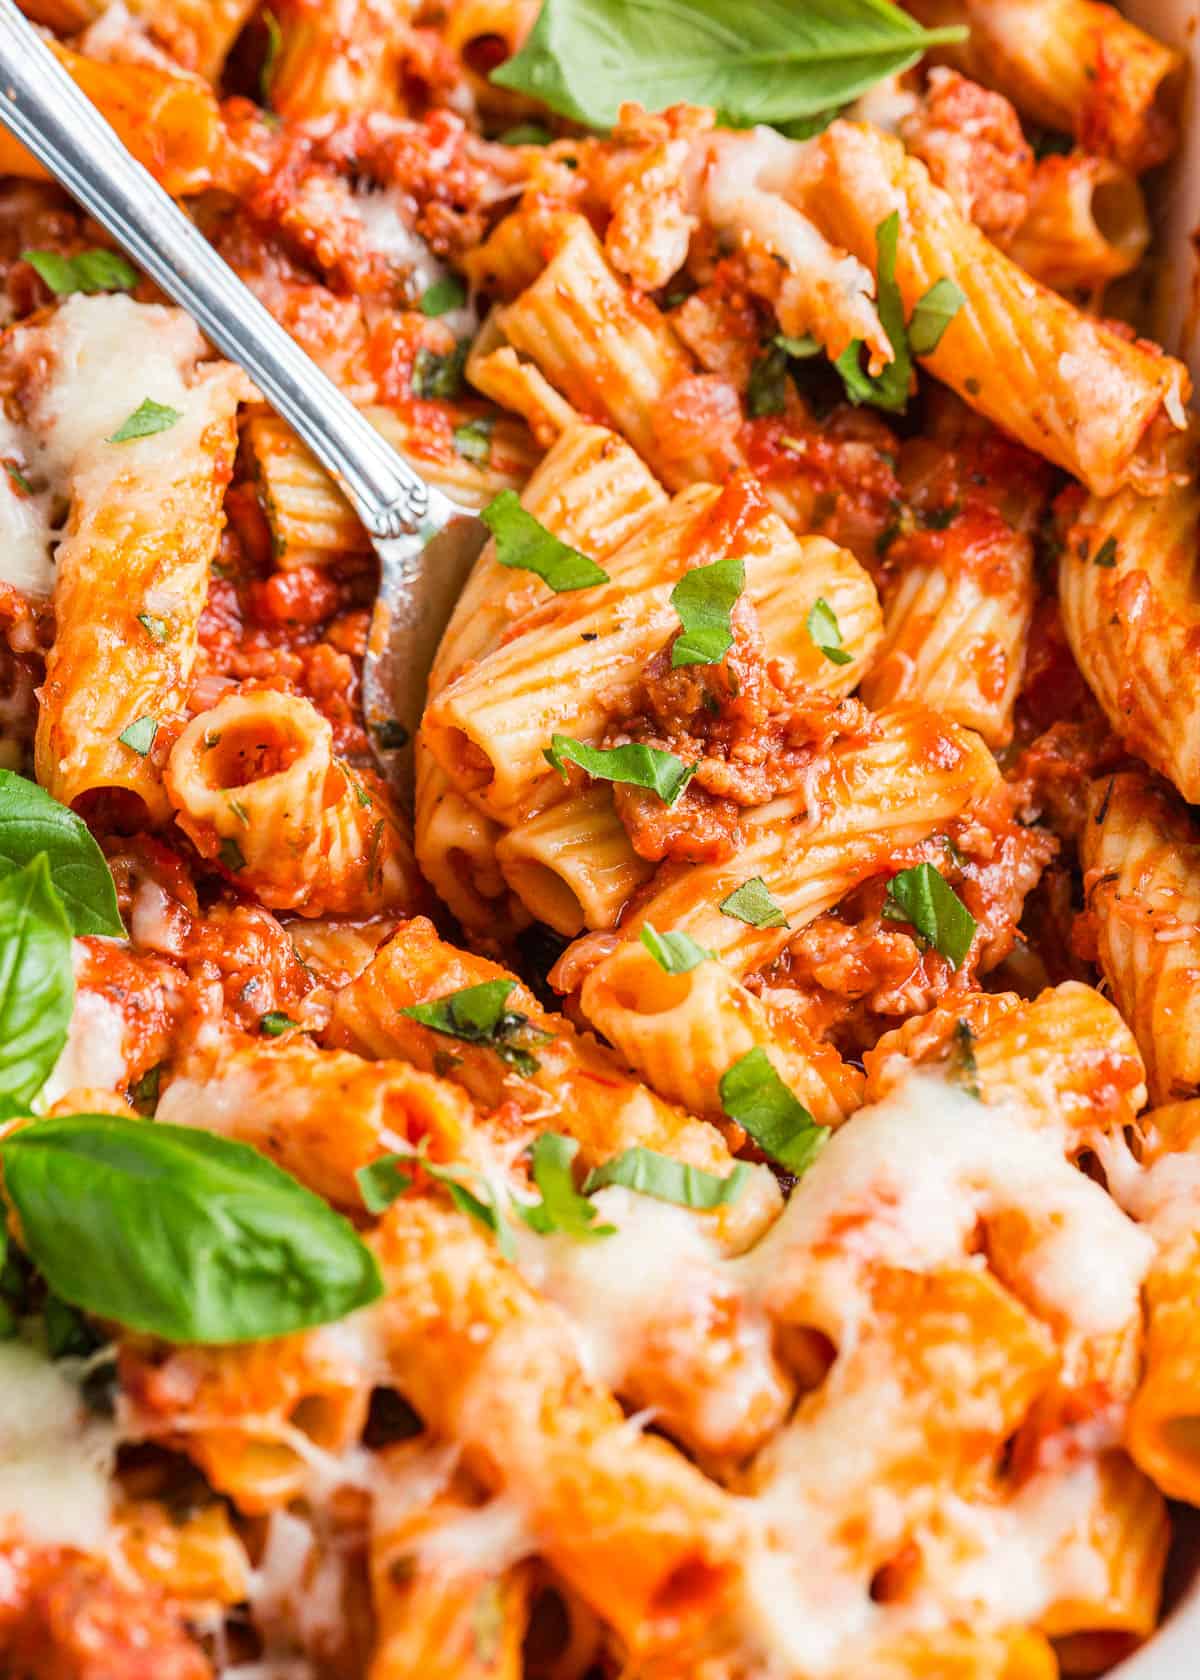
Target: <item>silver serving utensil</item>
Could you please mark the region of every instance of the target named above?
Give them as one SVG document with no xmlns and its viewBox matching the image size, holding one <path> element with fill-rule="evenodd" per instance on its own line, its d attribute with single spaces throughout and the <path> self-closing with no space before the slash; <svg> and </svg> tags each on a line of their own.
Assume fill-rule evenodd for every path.
<svg viewBox="0 0 1200 1680">
<path fill-rule="evenodd" d="M 412 800 L 412 742 L 424 703 L 427 674 L 451 608 L 488 533 L 479 520 L 426 483 L 372 426 L 277 322 L 135 158 L 10 0 L 0 0 L 0 120 L 165 292 L 194 318 L 217 349 L 244 368 L 277 412 L 293 427 L 335 480 L 361 519 L 381 560 L 381 579 L 363 672 L 363 708 L 376 757 L 403 799 Z"/>
</svg>

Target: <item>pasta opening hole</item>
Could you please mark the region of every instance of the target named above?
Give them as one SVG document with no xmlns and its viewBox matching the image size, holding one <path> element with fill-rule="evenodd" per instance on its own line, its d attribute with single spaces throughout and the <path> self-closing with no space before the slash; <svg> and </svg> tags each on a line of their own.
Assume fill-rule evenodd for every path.
<svg viewBox="0 0 1200 1680">
<path fill-rule="evenodd" d="M 673 975 L 660 968 L 641 947 L 632 947 L 640 960 L 630 964 L 618 965 L 608 985 L 614 1005 L 636 1016 L 669 1013 L 686 1003 L 693 989 L 693 975 Z"/>
<path fill-rule="evenodd" d="M 461 51 L 463 60 L 469 69 L 482 78 L 486 77 L 510 56 L 514 49 L 503 36 L 495 33 L 483 33 L 464 42 Z"/>
<path fill-rule="evenodd" d="M 1111 176 L 1095 181 L 1090 200 L 1091 217 L 1099 234 L 1108 245 L 1118 250 L 1140 250 L 1144 243 L 1146 225 L 1143 201 L 1135 178 L 1120 171 L 1114 171 Z"/>
<path fill-rule="evenodd" d="M 291 734 L 274 720 L 270 723 L 247 721 L 222 728 L 204 755 L 204 770 L 210 785 L 224 789 L 244 787 L 287 771 L 307 752 L 311 743 L 297 734 Z"/>
<path fill-rule="evenodd" d="M 527 859 L 504 861 L 504 876 L 509 886 L 535 918 L 563 936 L 571 938 L 583 932 L 586 924 L 582 904 L 571 886 L 550 867 Z"/>
<path fill-rule="evenodd" d="M 144 799 L 130 788 L 114 787 L 92 787 L 72 802 L 72 808 L 90 827 L 104 831 L 112 830 L 124 834 L 131 834 L 153 826 Z"/>
</svg>

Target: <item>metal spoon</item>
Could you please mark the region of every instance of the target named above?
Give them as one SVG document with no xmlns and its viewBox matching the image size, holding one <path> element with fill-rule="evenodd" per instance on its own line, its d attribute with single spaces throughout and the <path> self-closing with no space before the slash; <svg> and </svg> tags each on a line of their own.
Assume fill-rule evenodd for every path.
<svg viewBox="0 0 1200 1680">
<path fill-rule="evenodd" d="M 349 499 L 380 557 L 381 578 L 363 671 L 363 708 L 375 756 L 403 799 L 412 800 L 412 743 L 425 699 L 426 678 L 450 610 L 488 533 L 480 521 L 429 485 L 401 458 L 277 322 L 135 158 L 10 0 L 0 0 L 0 120 L 95 219 L 112 234 L 159 287 L 195 319 L 218 350 L 245 369 L 273 407 L 298 433 Z"/>
</svg>

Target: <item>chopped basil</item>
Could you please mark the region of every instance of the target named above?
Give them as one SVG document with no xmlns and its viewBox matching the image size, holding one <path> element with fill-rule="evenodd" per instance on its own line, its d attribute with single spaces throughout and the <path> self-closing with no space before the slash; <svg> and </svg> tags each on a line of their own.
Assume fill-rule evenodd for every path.
<svg viewBox="0 0 1200 1680">
<path fill-rule="evenodd" d="M 141 757 L 145 757 L 151 749 L 158 729 L 157 719 L 147 714 L 138 718 L 118 735 L 119 741 Z"/>
<path fill-rule="evenodd" d="M 512 1232 L 502 1216 L 490 1188 L 484 1184 L 482 1196 L 472 1192 L 456 1175 L 460 1169 L 441 1167 L 429 1161 L 426 1154 L 426 1140 L 422 1139 L 418 1149 L 409 1148 L 381 1157 L 356 1171 L 356 1178 L 366 1209 L 377 1216 L 382 1214 L 412 1186 L 413 1178 L 402 1168 L 409 1163 L 418 1161 L 428 1176 L 444 1188 L 457 1208 L 475 1219 L 496 1236 L 499 1247 L 506 1258 L 515 1259 L 516 1250 Z"/>
<path fill-rule="evenodd" d="M 25 496 L 30 496 L 34 494 L 33 487 L 29 481 L 19 469 L 14 462 L 5 458 L 1 463 L 11 483 Z"/>
<path fill-rule="evenodd" d="M 276 1010 L 268 1012 L 260 1018 L 258 1025 L 261 1034 L 271 1037 L 280 1037 L 289 1029 L 299 1027 L 299 1023 L 284 1012 Z"/>
<path fill-rule="evenodd" d="M 957 971 L 971 947 L 977 922 L 935 866 L 926 862 L 898 873 L 889 883 L 882 913 L 885 919 L 909 923 L 922 940 L 946 958 Z"/>
<path fill-rule="evenodd" d="M 44 853 L 53 883 L 74 934 L 100 934 L 121 937 L 124 933 L 112 876 L 101 850 L 82 819 L 28 779 L 8 770 L 0 770 L 0 878 L 19 870 Z"/>
<path fill-rule="evenodd" d="M 719 1176 L 641 1146 L 633 1146 L 590 1172 L 584 1184 L 585 1195 L 610 1185 L 617 1185 L 668 1203 L 705 1210 L 732 1203 L 740 1194 L 752 1170 L 747 1163 L 736 1163 L 728 1176 Z"/>
<path fill-rule="evenodd" d="M 861 365 L 863 340 L 853 340 L 835 363 L 851 402 L 857 405 L 866 403 L 891 412 L 903 412 L 907 405 L 912 367 L 902 299 L 895 277 L 900 220 L 898 211 L 893 211 L 876 227 L 877 271 L 877 311 L 880 322 L 892 346 L 893 359 L 878 375 L 872 376 Z"/>
<path fill-rule="evenodd" d="M 380 1216 L 402 1195 L 411 1187 L 414 1181 L 411 1174 L 403 1170 L 403 1164 L 414 1157 L 392 1153 L 383 1156 L 356 1170 L 355 1177 L 360 1190 L 365 1208 L 373 1215 Z"/>
<path fill-rule="evenodd" d="M 823 348 L 820 341 L 810 334 L 795 337 L 779 334 L 772 341 L 791 359 L 805 360 L 819 354 Z"/>
<path fill-rule="evenodd" d="M 828 1129 L 819 1125 L 783 1081 L 763 1048 L 756 1047 L 741 1057 L 723 1075 L 718 1086 L 723 1112 L 745 1130 L 770 1159 L 798 1177 L 805 1172 L 830 1136 Z"/>
<path fill-rule="evenodd" d="M 448 274 L 433 282 L 422 294 L 419 301 L 419 308 L 426 316 L 437 317 L 454 310 L 462 308 L 468 298 L 465 283 L 456 275 Z"/>
<path fill-rule="evenodd" d="M 547 1043 L 551 1036 L 531 1027 L 527 1015 L 507 1009 L 507 1001 L 516 984 L 513 980 L 496 979 L 468 987 L 426 1003 L 403 1008 L 400 1013 L 439 1034 L 489 1048 L 523 1077 L 531 1077 L 538 1069 L 539 1063 L 529 1050 L 514 1042 L 519 1034 L 536 1043 Z"/>
<path fill-rule="evenodd" d="M 561 541 L 522 506 L 515 490 L 502 490 L 479 515 L 493 535 L 497 561 L 507 568 L 529 570 L 539 577 L 556 593 L 571 592 L 609 581 L 607 573 L 592 559 Z"/>
<path fill-rule="evenodd" d="M 909 344 L 913 354 L 923 356 L 931 354 L 936 350 L 948 326 L 966 302 L 965 296 L 956 283 L 947 277 L 942 277 L 934 283 L 916 304 L 908 324 Z"/>
<path fill-rule="evenodd" d="M 844 105 L 886 76 L 909 67 L 931 44 L 964 38 L 960 28 L 925 30 L 887 0 L 759 0 L 751 6 L 736 0 L 691 0 L 684 6 L 669 0 L 545 0 L 533 29 L 518 52 L 492 72 L 491 80 L 586 126 L 607 129 L 616 122 L 620 105 L 633 100 L 656 112 L 678 103 L 714 106 L 727 126 L 786 123 Z"/>
<path fill-rule="evenodd" d="M 28 1104 L 46 1082 L 66 1042 L 73 1008 L 74 988 L 70 926 L 61 900 L 53 885 L 49 860 L 43 852 L 0 882 L 0 1115 L 29 1113 Z"/>
<path fill-rule="evenodd" d="M 71 1306 L 171 1341 L 223 1343 L 257 1340 L 335 1320 L 382 1295 L 378 1265 L 349 1222 L 250 1146 L 195 1128 L 111 1115 L 82 1115 L 35 1121 L 0 1141 L 5 1191 L 20 1219 L 23 1245 L 53 1291 Z"/>
<path fill-rule="evenodd" d="M 670 598 L 683 626 L 683 632 L 673 644 L 671 662 L 673 668 L 698 664 L 716 664 L 723 658 L 733 641 L 731 614 L 745 584 L 745 566 L 741 559 L 723 559 L 711 564 L 689 569 L 673 588 Z"/>
<path fill-rule="evenodd" d="M 713 959 L 714 953 L 701 946 L 683 931 L 668 931 L 660 934 L 648 921 L 640 930 L 640 940 L 664 971 L 671 974 L 686 974 L 707 960 Z"/>
<path fill-rule="evenodd" d="M 419 399 L 452 399 L 460 394 L 469 345 L 464 339 L 453 351 L 443 355 L 425 347 L 419 349 L 414 360 L 411 379 L 412 394 Z"/>
<path fill-rule="evenodd" d="M 465 459 L 479 465 L 488 465 L 491 459 L 492 435 L 495 424 L 495 419 L 484 417 L 460 424 L 453 430 L 453 439 L 457 453 Z"/>
<path fill-rule="evenodd" d="M 759 418 L 783 413 L 786 407 L 787 385 L 787 354 L 774 342 L 756 360 L 751 368 L 747 388 L 747 411 L 752 418 Z"/>
<path fill-rule="evenodd" d="M 147 613 L 139 613 L 136 618 L 154 642 L 161 644 L 167 640 L 169 632 L 169 627 L 166 621 Z"/>
<path fill-rule="evenodd" d="M 686 763 L 669 752 L 639 743 L 630 743 L 612 748 L 594 748 L 564 735 L 554 734 L 551 747 L 544 749 L 545 760 L 567 781 L 567 774 L 564 761 L 570 760 L 595 779 L 637 786 L 655 792 L 669 808 L 676 802 L 695 772 L 696 765 Z"/>
<path fill-rule="evenodd" d="M 146 397 L 139 406 L 106 441 L 113 443 L 121 443 L 155 435 L 173 427 L 181 417 L 181 412 L 168 405 L 159 404 Z"/>
<path fill-rule="evenodd" d="M 21 253 L 21 258 L 32 266 L 47 286 L 58 296 L 77 292 L 88 294 L 131 290 L 137 283 L 138 275 L 125 258 L 114 252 L 100 248 L 93 248 L 69 257 L 50 250 L 26 250 Z"/>
<path fill-rule="evenodd" d="M 1114 569 L 1117 563 L 1118 547 L 1116 536 L 1110 534 L 1101 544 L 1092 558 L 1092 564 L 1103 569 Z"/>
<path fill-rule="evenodd" d="M 517 1204 L 517 1210 L 526 1224 L 541 1235 L 561 1233 L 583 1241 L 615 1235 L 616 1226 L 596 1224 L 597 1211 L 591 1202 L 576 1189 L 571 1167 L 579 1147 L 577 1140 L 548 1131 L 537 1138 L 531 1150 L 532 1175 L 542 1200 L 534 1205 Z"/>
<path fill-rule="evenodd" d="M 246 860 L 238 842 L 235 837 L 227 836 L 221 839 L 218 848 L 219 861 L 230 873 L 237 873 L 244 869 Z"/>
<path fill-rule="evenodd" d="M 720 903 L 719 909 L 722 914 L 759 928 L 776 927 L 787 927 L 789 923 L 781 907 L 772 897 L 763 879 L 757 876 L 748 880 Z"/>
<path fill-rule="evenodd" d="M 844 648 L 839 624 L 835 613 L 824 598 L 819 597 L 811 608 L 806 621 L 806 628 L 813 643 L 830 661 L 838 665 L 845 665 L 852 661 L 852 654 Z"/>
</svg>

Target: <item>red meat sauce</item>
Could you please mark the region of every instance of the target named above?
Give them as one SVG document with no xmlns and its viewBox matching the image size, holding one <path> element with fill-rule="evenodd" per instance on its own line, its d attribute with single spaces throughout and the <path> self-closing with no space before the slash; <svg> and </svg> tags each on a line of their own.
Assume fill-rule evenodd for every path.
<svg viewBox="0 0 1200 1680">
<path fill-rule="evenodd" d="M 156 1587 L 119 1580 L 103 1560 L 62 1548 L 38 1548 L 0 1538 L 0 1669 L 8 1680 L 211 1680 L 213 1670 L 203 1651 L 189 1633 L 181 1615 Z"/>
</svg>

